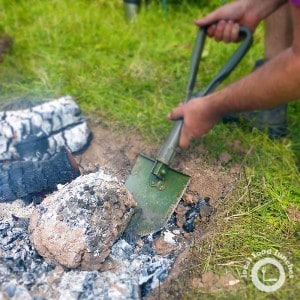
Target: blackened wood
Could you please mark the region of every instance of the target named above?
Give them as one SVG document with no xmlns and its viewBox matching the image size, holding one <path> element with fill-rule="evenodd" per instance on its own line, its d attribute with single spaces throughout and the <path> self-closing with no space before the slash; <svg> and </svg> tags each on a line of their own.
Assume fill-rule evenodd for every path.
<svg viewBox="0 0 300 300">
<path fill-rule="evenodd" d="M 78 165 L 67 150 L 63 150 L 48 160 L 40 161 L 19 161 L 0 163 L 0 202 L 10 201 L 43 192 L 49 192 L 56 189 L 57 184 L 64 184 L 74 179 L 80 175 Z"/>
</svg>

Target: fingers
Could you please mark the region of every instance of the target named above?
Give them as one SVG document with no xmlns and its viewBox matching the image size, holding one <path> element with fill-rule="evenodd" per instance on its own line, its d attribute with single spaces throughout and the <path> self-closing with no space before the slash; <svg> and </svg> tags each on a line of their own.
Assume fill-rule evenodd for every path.
<svg viewBox="0 0 300 300">
<path fill-rule="evenodd" d="M 223 41 L 227 43 L 232 42 L 237 42 L 239 39 L 239 24 L 234 22 L 230 20 L 231 21 L 229 21 L 222 20 L 217 23 L 210 26 L 207 30 L 207 35 L 211 37 L 215 38 L 216 41 Z"/>
<path fill-rule="evenodd" d="M 185 124 L 183 124 L 179 140 L 179 147 L 183 149 L 187 149 L 189 145 L 192 138 L 192 136 L 187 132 Z M 179 106 L 173 109 L 168 116 L 168 117 L 170 120 L 174 120 L 183 119 L 184 115 L 184 105 L 182 102 Z"/>
<path fill-rule="evenodd" d="M 186 129 L 184 125 L 183 125 L 180 136 L 179 143 L 179 147 L 183 149 L 187 149 L 189 145 L 192 138 L 193 137 L 189 135 L 186 131 Z"/>
</svg>

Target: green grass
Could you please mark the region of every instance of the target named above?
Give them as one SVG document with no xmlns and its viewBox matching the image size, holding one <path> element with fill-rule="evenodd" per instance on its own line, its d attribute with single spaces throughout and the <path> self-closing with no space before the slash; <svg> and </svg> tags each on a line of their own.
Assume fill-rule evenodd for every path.
<svg viewBox="0 0 300 300">
<path fill-rule="evenodd" d="M 187 269 L 192 271 L 194 276 L 199 277 L 204 272 L 211 270 L 218 274 L 231 273 L 240 280 L 247 257 L 251 257 L 251 253 L 269 249 L 277 250 L 289 258 L 293 262 L 294 279 L 288 278 L 282 288 L 272 293 L 264 293 L 257 290 L 253 285 L 248 274 L 247 280 L 242 279 L 239 291 L 232 293 L 209 293 L 195 290 L 191 291 L 187 290 L 185 295 L 187 299 L 195 298 L 208 299 L 295 299 L 299 298 L 300 284 L 298 278 L 300 271 L 300 255 L 299 251 L 300 233 L 300 223 L 293 222 L 287 212 L 289 208 L 300 208 L 299 171 L 295 166 L 297 162 L 297 158 L 291 147 L 291 143 L 287 140 L 280 142 L 271 142 L 259 134 L 245 137 L 244 145 L 248 145 L 251 150 L 244 162 L 243 173 L 243 179 L 234 190 L 219 207 L 219 213 L 208 227 L 210 234 L 208 238 L 201 241 L 196 241 L 192 247 L 193 259 Z"/>
<path fill-rule="evenodd" d="M 196 27 L 192 24 L 193 20 L 209 8 L 199 9 L 199 5 L 189 6 L 185 3 L 170 5 L 167 17 L 160 5 L 152 5 L 147 11 L 143 10 L 137 21 L 132 23 L 125 23 L 122 1 L 67 1 L 43 1 L 43 5 L 36 2 L 29 4 L 25 1 L 1 1 L 2 30 L 14 37 L 15 45 L 12 53 L 1 66 L 0 87 L 2 98 L 15 96 L 46 97 L 70 94 L 77 98 L 79 103 L 85 111 L 99 114 L 103 118 L 116 121 L 122 120 L 124 124 L 138 128 L 160 138 L 171 125 L 160 121 L 165 120 L 168 111 L 184 98 L 188 76 L 190 56 L 196 35 Z M 216 72 L 215 58 L 219 56 L 220 61 L 224 62 L 231 53 L 234 46 L 214 46 L 215 42 L 207 42 L 205 65 L 200 71 L 198 89 L 209 81 Z M 250 61 L 248 67 L 254 64 Z"/>
<path fill-rule="evenodd" d="M 0 105 L 14 98 L 44 99 L 69 94 L 75 97 L 85 113 L 114 124 L 116 128 L 137 128 L 148 140 L 157 142 L 165 136 L 172 124 L 166 121 L 167 112 L 184 98 L 188 78 L 190 58 L 197 31 L 193 24 L 193 20 L 220 5 L 220 1 L 169 1 L 167 15 L 159 3 L 154 2 L 147 11 L 143 9 L 136 21 L 129 23 L 124 18 L 122 1 L 46 0 L 42 1 L 0 0 L 0 31 L 14 37 L 14 48 L 0 65 Z M 203 143 L 210 153 L 209 159 L 214 160 L 224 149 L 232 154 L 235 162 L 243 162 L 245 175 L 238 188 L 222 205 L 223 212 L 220 216 L 214 235 L 210 241 L 198 248 L 197 264 L 199 272 L 212 269 L 217 272 L 224 272 L 224 266 L 233 260 L 239 260 L 239 264 L 230 268 L 236 275 L 240 272 L 242 259 L 250 255 L 252 251 L 258 251 L 272 246 L 291 256 L 296 271 L 299 275 L 299 227 L 288 218 L 287 210 L 291 208 L 300 209 L 300 191 L 298 161 L 300 156 L 299 123 L 300 104 L 296 102 L 289 107 L 290 138 L 274 143 L 259 132 L 249 133 L 235 126 L 218 125 L 204 138 L 194 144 Z M 207 40 L 197 83 L 197 89 L 204 88 L 235 49 L 236 45 L 217 44 L 213 41 Z M 263 35 L 261 27 L 255 35 L 255 44 L 228 82 L 250 72 L 256 60 L 263 56 Z M 277 293 L 269 295 L 270 299 L 288 299 L 292 295 L 300 294 L 299 279 L 287 284 Z M 235 297 L 254 299 L 264 298 L 251 284 L 246 282 Z M 246 158 L 232 151 L 226 141 L 240 139 L 246 149 L 252 149 Z M 223 298 L 222 294 L 204 294 L 202 298 Z M 212 246 L 213 251 L 206 251 L 208 246 Z M 218 248 L 220 240 L 224 245 Z"/>
</svg>

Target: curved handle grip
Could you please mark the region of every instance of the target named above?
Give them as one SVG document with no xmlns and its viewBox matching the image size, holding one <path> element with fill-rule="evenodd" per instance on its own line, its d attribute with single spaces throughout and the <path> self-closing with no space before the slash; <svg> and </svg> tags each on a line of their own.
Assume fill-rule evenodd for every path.
<svg viewBox="0 0 300 300">
<path fill-rule="evenodd" d="M 231 73 L 245 55 L 249 49 L 251 45 L 253 40 L 251 31 L 247 27 L 240 26 L 240 36 L 245 37 L 238 48 L 234 53 L 229 60 L 209 84 L 208 86 L 201 95 L 202 96 L 206 95 L 214 91 L 217 86 Z M 190 74 L 187 87 L 186 95 L 184 103 L 188 102 L 192 97 L 192 93 L 194 88 L 199 67 L 200 61 L 204 46 L 206 35 L 206 28 L 200 28 L 197 37 L 193 51 L 191 61 Z M 169 135 L 159 150 L 155 159 L 167 165 L 169 165 L 175 154 L 179 139 L 181 129 L 183 124 L 183 120 L 177 120 L 174 125 Z"/>
<path fill-rule="evenodd" d="M 231 57 L 219 72 L 209 84 L 202 94 L 202 96 L 206 95 L 210 93 L 215 90 L 216 87 L 226 78 L 227 78 L 239 63 L 248 51 L 252 44 L 253 40 L 252 34 L 250 30 L 244 26 L 240 26 L 240 30 L 239 33 L 240 37 L 244 38 L 240 45 Z"/>
</svg>

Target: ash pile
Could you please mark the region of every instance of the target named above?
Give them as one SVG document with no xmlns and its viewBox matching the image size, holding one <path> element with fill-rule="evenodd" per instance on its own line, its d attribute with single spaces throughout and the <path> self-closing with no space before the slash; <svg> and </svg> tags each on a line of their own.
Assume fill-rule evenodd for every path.
<svg viewBox="0 0 300 300">
<path fill-rule="evenodd" d="M 178 254 L 186 248 L 188 244 L 183 227 L 191 229 L 192 220 L 208 203 L 207 199 L 199 201 L 197 205 L 190 209 L 184 204 L 179 204 L 177 210 L 165 228 L 160 232 L 141 238 L 128 235 L 123 233 L 132 215 L 136 204 L 131 195 L 117 179 L 100 170 L 100 171 L 79 177 L 48 196 L 38 205 L 30 204 L 32 211 L 30 218 L 22 218 L 15 215 L 1 219 L 0 224 L 0 298 L 11 299 L 143 299 L 162 283 L 167 277 Z"/>
<path fill-rule="evenodd" d="M 212 212 L 207 198 L 187 206 L 188 201 L 179 204 L 172 218 L 163 230 L 155 234 L 140 238 L 124 232 L 135 210 L 136 203 L 122 182 L 101 169 L 96 172 L 80 176 L 79 169 L 71 154 L 87 146 L 91 133 L 74 100 L 70 97 L 64 97 L 57 100 L 20 111 L 5 111 L 0 114 L 0 293 L 0 299 L 75 299 L 143 299 L 162 283 L 167 277 L 177 256 L 188 246 L 187 232 L 193 231 L 195 219 L 199 216 L 206 218 Z M 18 209 L 11 209 L 16 203 L 20 203 Z"/>
<path fill-rule="evenodd" d="M 109 268 L 105 271 L 88 271 L 69 269 L 46 262 L 37 252 L 32 246 L 30 242 L 27 227 L 29 220 L 14 218 L 9 221 L 1 221 L 0 225 L 1 231 L 0 235 L 1 239 L 0 246 L 1 250 L 0 267 L 0 299 L 140 299 L 148 294 L 166 278 L 174 260 L 174 257 L 165 257 L 161 255 L 157 255 L 151 247 L 151 237 L 147 239 L 145 243 L 142 247 L 138 247 L 134 244 L 130 244 L 123 239 L 119 239 L 113 246 L 104 268 Z"/>
</svg>

